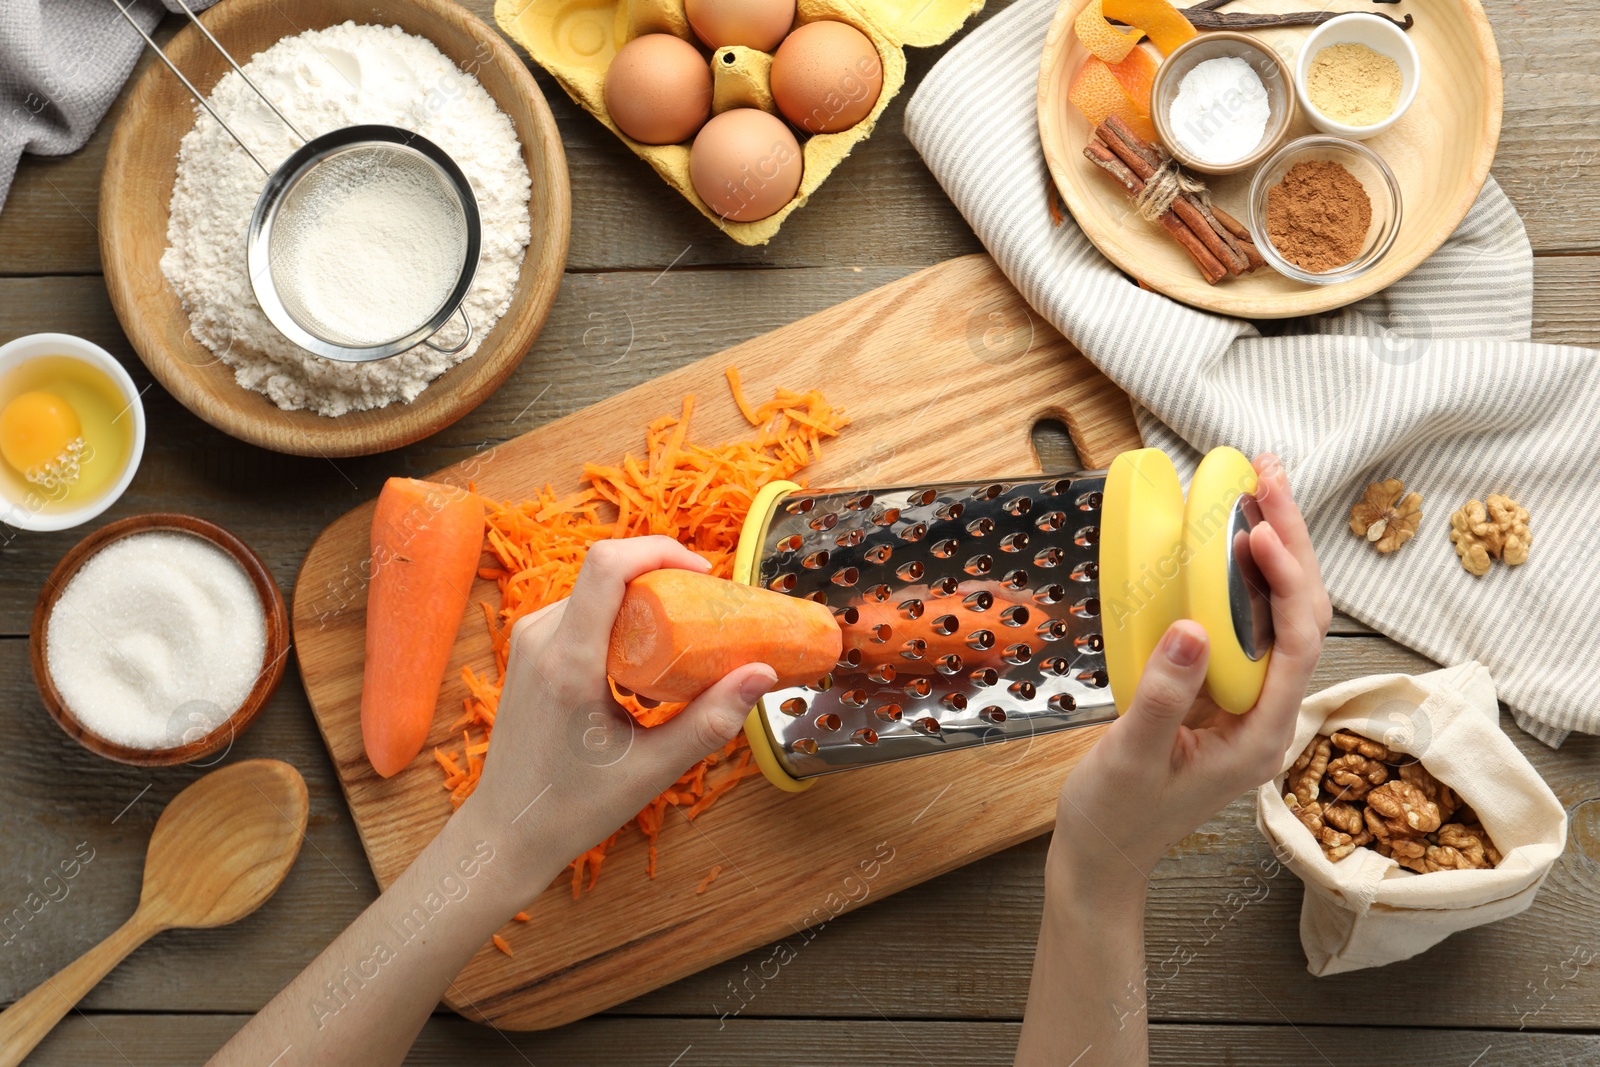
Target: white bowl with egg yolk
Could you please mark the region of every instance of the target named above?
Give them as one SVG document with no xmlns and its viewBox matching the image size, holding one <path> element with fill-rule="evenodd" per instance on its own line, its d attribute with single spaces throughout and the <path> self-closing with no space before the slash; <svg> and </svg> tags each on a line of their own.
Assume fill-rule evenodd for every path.
<svg viewBox="0 0 1600 1067">
<path fill-rule="evenodd" d="M 0 409 L 12 398 L 6 395 L 8 380 L 26 364 L 51 356 L 84 363 L 110 381 L 123 403 L 114 421 L 128 420 L 131 430 L 121 468 L 101 492 L 75 506 L 61 507 L 42 492 L 27 488 L 20 478 L 0 479 L 0 524 L 24 530 L 42 532 L 66 530 L 94 519 L 115 503 L 132 481 L 141 460 L 146 438 L 146 421 L 140 393 L 126 370 L 112 355 L 99 346 L 75 336 L 58 333 L 39 333 L 18 338 L 0 347 Z"/>
</svg>

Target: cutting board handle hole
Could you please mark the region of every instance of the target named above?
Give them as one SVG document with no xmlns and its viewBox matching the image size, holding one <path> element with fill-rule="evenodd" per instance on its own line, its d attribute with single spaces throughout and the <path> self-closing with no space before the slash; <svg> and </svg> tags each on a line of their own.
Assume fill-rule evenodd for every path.
<svg viewBox="0 0 1600 1067">
<path fill-rule="evenodd" d="M 1038 458 L 1041 470 L 1048 473 L 1060 473 L 1078 470 L 1081 466 L 1077 452 L 1065 424 L 1057 418 L 1040 418 L 1031 427 L 1030 434 L 1033 449 Z"/>
</svg>

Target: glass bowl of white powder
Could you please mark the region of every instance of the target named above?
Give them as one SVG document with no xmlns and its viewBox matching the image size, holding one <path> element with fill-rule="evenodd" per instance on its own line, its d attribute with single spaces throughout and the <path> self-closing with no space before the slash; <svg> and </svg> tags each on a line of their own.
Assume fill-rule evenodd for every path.
<svg viewBox="0 0 1600 1067">
<path fill-rule="evenodd" d="M 1290 68 L 1274 50 L 1250 34 L 1228 31 L 1211 31 L 1195 37 L 1177 48 L 1160 64 L 1153 83 L 1151 98 L 1152 121 L 1163 145 L 1178 162 L 1197 172 L 1216 175 L 1237 173 L 1255 166 L 1279 146 L 1288 133 L 1296 111 L 1296 96 Z"/>
<path fill-rule="evenodd" d="M 231 533 L 205 520 L 178 514 L 151 514 L 119 520 L 99 529 L 71 549 L 52 572 L 36 604 L 30 635 L 30 659 L 35 681 L 48 712 L 66 733 L 95 754 L 136 767 L 219 761 L 255 719 L 282 679 L 287 657 L 288 625 L 286 605 L 269 571 L 255 553 Z"/>
</svg>

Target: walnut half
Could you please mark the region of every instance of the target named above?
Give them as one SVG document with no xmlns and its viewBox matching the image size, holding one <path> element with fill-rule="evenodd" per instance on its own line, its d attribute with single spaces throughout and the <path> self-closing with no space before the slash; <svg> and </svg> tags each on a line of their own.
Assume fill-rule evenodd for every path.
<svg viewBox="0 0 1600 1067">
<path fill-rule="evenodd" d="M 1420 493 L 1405 493 L 1403 483 L 1398 479 L 1390 478 L 1368 485 L 1361 501 L 1351 507 L 1349 527 L 1352 533 L 1372 543 L 1377 551 L 1384 554 L 1393 552 L 1415 535 L 1422 517 Z"/>
</svg>

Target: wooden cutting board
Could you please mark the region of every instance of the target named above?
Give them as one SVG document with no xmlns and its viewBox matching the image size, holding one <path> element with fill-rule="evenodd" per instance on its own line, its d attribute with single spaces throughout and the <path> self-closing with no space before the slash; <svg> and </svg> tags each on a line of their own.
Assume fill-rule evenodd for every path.
<svg viewBox="0 0 1600 1067">
<path fill-rule="evenodd" d="M 446 1003 L 468 1017 L 510 1029 L 541 1029 L 572 1021 L 1046 831 L 1064 775 L 1103 731 L 1091 728 L 831 775 L 801 795 L 781 792 L 758 777 L 744 782 L 691 824 L 671 813 L 662 832 L 657 877 L 646 879 L 644 842 L 635 835 L 618 841 L 596 888 L 575 902 L 563 877 L 529 909 L 534 921 L 502 930 L 516 952 L 511 958 L 487 946 L 465 968 Z M 1029 431 L 1039 419 L 1065 421 L 1086 468 L 1104 467 L 1119 451 L 1140 446 L 1127 398 L 1027 306 L 987 256 L 970 256 L 946 262 L 653 380 L 436 474 L 435 480 L 475 486 L 490 499 L 522 499 L 547 484 L 576 489 L 582 464 L 641 451 L 645 422 L 678 410 L 684 393 L 698 394 L 691 436 L 706 443 L 745 438 L 751 432 L 729 395 L 723 369 L 736 364 L 750 398 L 766 398 L 778 387 L 821 388 L 853 421 L 805 474 L 813 486 L 864 486 L 1040 474 Z M 300 571 L 294 598 L 294 632 L 304 684 L 377 880 L 388 887 L 452 813 L 436 764 L 425 755 L 390 780 L 379 779 L 363 755 L 359 729 L 370 503 L 333 522 L 314 543 Z M 460 665 L 493 672 L 484 622 L 472 611 L 462 625 L 430 744 L 444 742 L 461 703 Z M 494 584 L 480 581 L 474 598 L 498 603 Z M 694 889 L 718 863 L 725 869 L 703 895 Z"/>
</svg>

